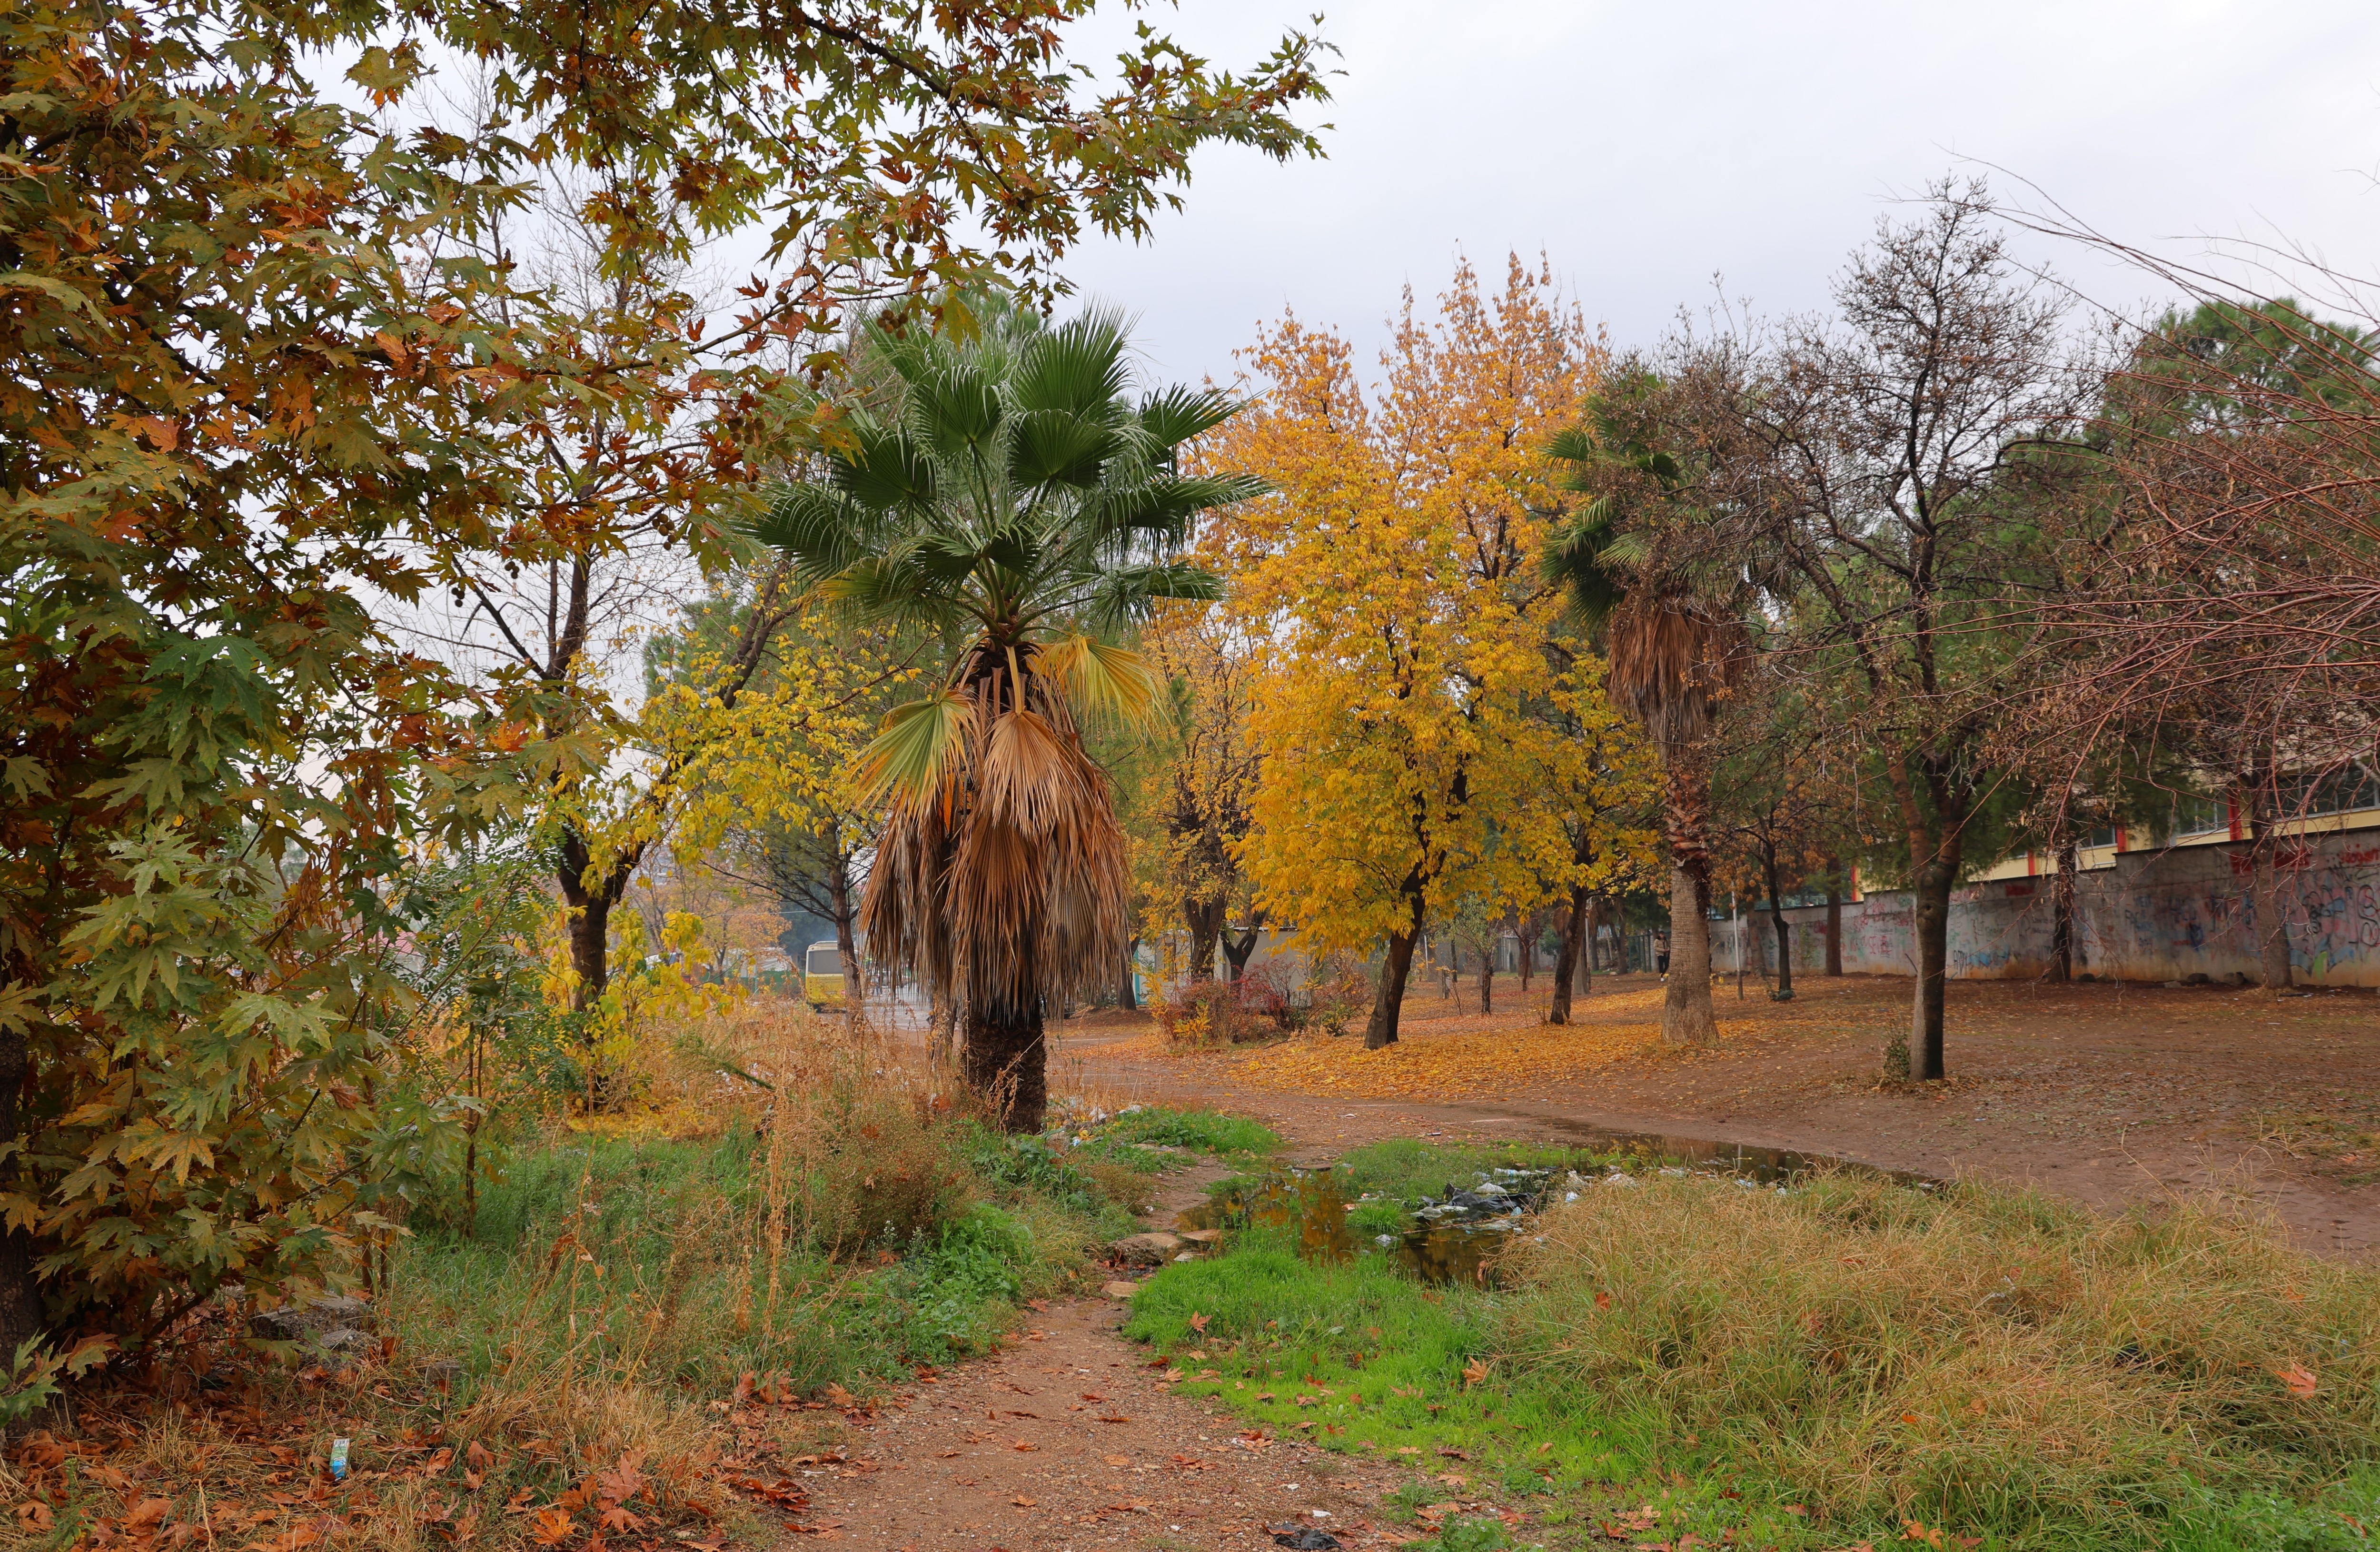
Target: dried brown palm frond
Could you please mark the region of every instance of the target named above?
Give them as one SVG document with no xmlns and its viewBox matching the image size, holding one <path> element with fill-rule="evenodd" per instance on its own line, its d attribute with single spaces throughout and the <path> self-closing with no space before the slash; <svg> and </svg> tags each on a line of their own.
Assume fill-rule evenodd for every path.
<svg viewBox="0 0 2380 1552">
<path fill-rule="evenodd" d="M 1032 1017 L 1044 999 L 1061 1001 L 1107 985 L 1126 949 L 1128 883 L 1125 845 L 1104 772 L 1087 757 L 1062 689 L 1026 658 L 1017 664 L 1026 684 L 1023 705 L 1015 705 L 1006 653 L 975 663 L 986 671 L 968 686 L 940 698 L 951 723 L 898 742 L 926 713 L 888 730 L 868 774 L 892 800 L 862 912 L 862 926 L 880 956 L 915 965 L 929 985 L 957 988 L 969 1008 L 981 1015 Z"/>
<path fill-rule="evenodd" d="M 1628 592 L 1609 614 L 1607 691 L 1612 700 L 1633 712 L 1663 752 L 1671 753 L 1699 742 L 1708 732 L 1717 703 L 1725 697 L 1744 665 L 1750 647 L 1741 621 L 1694 596 L 1640 590 Z"/>
</svg>

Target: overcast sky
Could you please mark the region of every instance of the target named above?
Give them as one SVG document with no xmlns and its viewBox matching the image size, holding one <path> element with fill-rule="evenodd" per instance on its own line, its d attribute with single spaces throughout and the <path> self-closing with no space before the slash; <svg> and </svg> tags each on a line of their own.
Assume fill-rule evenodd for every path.
<svg viewBox="0 0 2380 1552">
<path fill-rule="evenodd" d="M 2362 275 L 2380 265 L 2380 6 L 2368 0 L 2080 0 L 1563 3 L 1560 0 L 1361 0 L 1326 14 L 1321 31 L 1341 49 L 1324 160 L 1282 165 L 1226 148 L 1198 156 L 1184 213 L 1161 218 L 1149 243 L 1087 246 L 1068 266 L 1083 291 L 1132 309 L 1153 366 L 1171 378 L 1229 377 L 1232 351 L 1286 307 L 1352 334 L 1370 358 L 1403 284 L 1432 296 L 1463 252 L 1498 280 L 1506 251 L 1545 252 L 1583 306 L 1621 346 L 1652 342 L 1683 306 L 1706 306 L 1716 273 L 1731 296 L 1772 314 L 1823 306 L 1829 278 L 1891 203 L 1947 171 L 1987 162 L 2023 176 L 2105 232 L 2190 259 L 2214 237 L 2297 241 Z M 1220 64 L 1245 64 L 1306 9 L 1271 0 L 1186 0 L 1145 14 Z M 2123 305 L 2151 296 L 2148 280 L 2037 240 L 2028 247 L 2099 298 Z"/>
</svg>

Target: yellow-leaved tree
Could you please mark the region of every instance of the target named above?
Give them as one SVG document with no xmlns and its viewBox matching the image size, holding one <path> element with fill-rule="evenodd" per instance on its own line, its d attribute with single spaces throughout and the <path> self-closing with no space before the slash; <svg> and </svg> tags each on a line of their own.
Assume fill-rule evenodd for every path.
<svg viewBox="0 0 2380 1552">
<path fill-rule="evenodd" d="M 680 629 L 651 654 L 657 675 L 649 713 L 685 750 L 674 776 L 681 794 L 674 838 L 680 855 L 774 898 L 781 905 L 832 924 L 852 1014 L 857 1017 L 864 981 L 857 929 L 862 857 L 875 843 L 879 817 L 856 781 L 861 757 L 890 706 L 915 692 L 922 653 L 921 638 L 886 624 L 858 620 L 815 599 L 807 600 L 778 632 L 771 655 L 733 701 L 703 693 L 714 660 L 735 637 L 750 599 L 730 587 L 686 611 Z"/>
<path fill-rule="evenodd" d="M 1625 806 L 1611 805 L 1583 870 L 1565 824 L 1577 811 L 1549 772 L 1578 773 L 1580 758 L 1561 708 L 1599 695 L 1559 641 L 1565 602 L 1540 581 L 1537 553 L 1562 500 L 1540 452 L 1549 435 L 1576 418 L 1604 359 L 1598 342 L 1545 270 L 1513 259 L 1500 296 L 1485 297 L 1470 265 L 1460 267 L 1433 320 L 1407 297 L 1376 394 L 1358 382 L 1345 340 L 1285 317 L 1244 355 L 1253 406 L 1211 436 L 1203 456 L 1267 480 L 1271 493 L 1237 505 L 1204 537 L 1209 560 L 1233 578 L 1228 604 L 1262 668 L 1249 726 L 1262 756 L 1243 855 L 1259 905 L 1314 950 L 1383 952 L 1366 1047 L 1392 1043 L 1413 955 L 1428 925 L 1458 903 L 1526 911 L 1597 876 Z"/>
</svg>

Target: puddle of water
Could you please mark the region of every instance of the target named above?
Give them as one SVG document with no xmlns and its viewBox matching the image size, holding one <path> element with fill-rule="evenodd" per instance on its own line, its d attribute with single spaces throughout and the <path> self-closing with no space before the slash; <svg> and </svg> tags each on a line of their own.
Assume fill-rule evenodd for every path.
<svg viewBox="0 0 2380 1552">
<path fill-rule="evenodd" d="M 1530 1118 L 1531 1122 L 1592 1145 L 1594 1163 L 1618 1162 L 1625 1166 L 1659 1165 L 1703 1167 L 1766 1183 L 1785 1182 L 1815 1170 L 1832 1170 L 1888 1179 L 1896 1183 L 1930 1188 L 1941 1182 L 1918 1172 L 1891 1170 L 1837 1156 L 1653 1133 L 1619 1132 L 1550 1118 Z M 1571 1167 L 1585 1170 L 1585 1162 L 1573 1162 Z"/>
<path fill-rule="evenodd" d="M 1236 1188 L 1213 1200 L 1184 1210 L 1176 1220 L 1183 1229 L 1199 1230 L 1254 1223 L 1269 1227 L 1295 1229 L 1301 1256 L 1335 1265 L 1351 1260 L 1356 1253 L 1355 1240 L 1345 1220 L 1352 1203 L 1343 1177 L 1334 1171 L 1290 1170 L 1275 1173 Z"/>
<path fill-rule="evenodd" d="M 1494 1286 L 1496 1256 L 1535 1213 L 1548 1204 L 1596 1186 L 1607 1171 L 1710 1172 L 1760 1184 L 1780 1184 L 1819 1170 L 1847 1170 L 1927 1188 L 1940 1182 L 1908 1171 L 1888 1170 L 1830 1156 L 1652 1134 L 1617 1133 L 1569 1123 L 1546 1123 L 1594 1142 L 1549 1168 L 1497 1167 L 1470 1187 L 1448 1182 L 1442 1195 L 1423 1198 L 1402 1234 L 1378 1236 L 1403 1270 L 1427 1283 Z M 1289 1169 L 1249 1182 L 1178 1215 L 1178 1229 L 1203 1230 L 1253 1224 L 1294 1230 L 1302 1257 L 1342 1265 L 1359 1251 L 1346 1219 L 1356 1201 L 1340 1171 Z"/>
</svg>

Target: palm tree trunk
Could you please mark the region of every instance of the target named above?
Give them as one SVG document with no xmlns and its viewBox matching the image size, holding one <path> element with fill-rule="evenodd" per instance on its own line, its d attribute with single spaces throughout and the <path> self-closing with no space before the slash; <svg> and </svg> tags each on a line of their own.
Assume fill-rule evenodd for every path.
<svg viewBox="0 0 2380 1552">
<path fill-rule="evenodd" d="M 1710 862 L 1706 837 L 1709 796 L 1707 774 L 1692 752 L 1673 751 L 1668 760 L 1666 817 L 1671 855 L 1671 957 L 1661 1028 L 1665 1044 L 1695 1046 L 1715 1044 L 1718 1038 L 1710 988 L 1710 951 L 1708 926 Z"/>
<path fill-rule="evenodd" d="M 966 1013 L 966 1033 L 962 1054 L 962 1073 L 967 1087 L 990 1100 L 999 1127 L 1011 1134 L 1029 1134 L 1041 1130 L 1047 1104 L 1046 1047 L 1042 1013 L 1038 1000 L 1028 1009 L 988 1008 L 971 1000 Z"/>
</svg>

